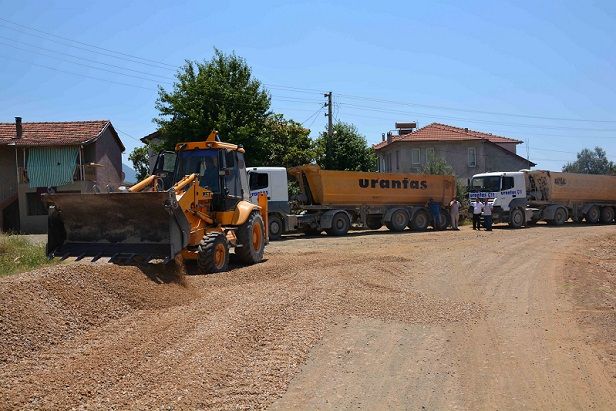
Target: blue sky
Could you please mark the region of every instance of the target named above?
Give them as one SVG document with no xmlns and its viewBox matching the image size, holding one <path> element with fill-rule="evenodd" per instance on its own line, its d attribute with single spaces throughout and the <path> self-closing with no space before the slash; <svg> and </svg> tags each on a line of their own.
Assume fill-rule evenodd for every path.
<svg viewBox="0 0 616 411">
<path fill-rule="evenodd" d="M 422 2 L 300 1 L 231 2 L 190 1 L 23 1 L 0 1 L 0 121 L 9 122 L 19 115 L 26 121 L 56 121 L 111 119 L 130 152 L 139 138 L 153 131 L 157 83 L 169 88 L 176 68 L 186 59 L 209 59 L 214 47 L 243 56 L 272 94 L 273 110 L 311 127 L 314 135 L 325 127 L 322 92 L 333 91 L 336 119 L 355 124 L 370 144 L 378 142 L 382 133 L 392 129 L 395 121 L 417 121 L 420 127 L 434 121 L 517 138 L 530 144 L 518 146 L 518 153 L 538 163 L 540 168 L 559 169 L 584 147 L 603 146 L 611 160 L 616 160 L 616 2 L 568 1 L 549 2 L 439 1 Z"/>
</svg>

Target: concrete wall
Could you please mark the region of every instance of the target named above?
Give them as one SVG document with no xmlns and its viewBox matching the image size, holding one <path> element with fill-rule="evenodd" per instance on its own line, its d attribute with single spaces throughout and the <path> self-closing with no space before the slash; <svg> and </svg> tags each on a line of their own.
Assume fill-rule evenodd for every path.
<svg viewBox="0 0 616 411">
<path fill-rule="evenodd" d="M 456 177 L 464 182 L 475 174 L 490 171 L 517 171 L 523 168 L 529 168 L 527 162 L 506 152 L 490 143 L 479 140 L 471 140 L 456 142 L 395 142 L 377 151 L 380 171 L 403 172 L 416 173 L 421 172 L 428 158 L 428 153 L 433 149 L 435 155 L 445 160 L 454 170 Z M 474 148 L 476 155 L 476 167 L 469 166 L 468 155 L 469 148 Z M 412 149 L 420 149 L 419 164 L 412 163 Z"/>
<path fill-rule="evenodd" d="M 15 148 L 11 146 L 0 146 L 0 204 L 7 198 L 15 194 L 17 189 L 17 174 L 15 160 Z"/>
<path fill-rule="evenodd" d="M 104 166 L 97 169 L 96 176 L 96 185 L 103 191 L 108 184 L 115 189 L 122 184 L 123 180 L 122 163 L 122 153 L 121 148 L 110 130 L 106 129 L 100 137 L 95 141 L 95 162 Z"/>
<path fill-rule="evenodd" d="M 47 233 L 47 213 L 39 215 L 30 215 L 28 212 L 28 193 L 37 193 L 37 188 L 30 188 L 27 183 L 19 183 L 19 190 L 18 200 L 19 204 L 20 226 L 20 232 L 30 234 L 36 234 Z M 79 181 L 66 185 L 57 187 L 57 192 L 81 192 L 86 191 L 87 182 Z"/>
<path fill-rule="evenodd" d="M 10 146 L 0 146 L 0 228 L 0 232 L 5 227 L 4 214 L 5 216 L 4 210 L 14 202 L 13 198 L 17 193 L 17 179 L 15 159 L 15 148 Z M 6 221 L 8 227 L 18 227 L 18 216 L 16 215 L 7 214 L 7 218 L 15 221 Z"/>
</svg>

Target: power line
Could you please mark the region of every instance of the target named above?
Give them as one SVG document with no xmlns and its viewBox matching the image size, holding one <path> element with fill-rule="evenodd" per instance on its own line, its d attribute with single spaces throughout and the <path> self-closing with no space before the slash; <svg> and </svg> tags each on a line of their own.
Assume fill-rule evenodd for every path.
<svg viewBox="0 0 616 411">
<path fill-rule="evenodd" d="M 156 64 L 164 67 L 174 70 L 178 67 L 159 61 L 145 58 L 122 52 L 116 51 L 95 45 L 68 38 L 51 33 L 35 28 L 13 22 L 4 18 L 0 17 L 0 20 L 18 27 L 29 30 L 66 41 L 71 42 L 106 52 L 113 53 L 132 59 L 141 60 L 143 64 Z M 2 25 L 3 27 L 22 32 L 26 34 L 35 35 L 19 30 L 18 30 L 13 27 Z"/>
<path fill-rule="evenodd" d="M 72 54 L 39 46 L 2 36 L 0 38 L 5 40 L 14 42 L 30 47 L 46 51 L 53 53 L 68 56 L 77 59 L 103 65 L 121 69 L 145 75 L 154 77 L 158 77 L 162 79 L 169 80 L 173 78 L 156 74 L 155 74 L 122 66 L 112 64 L 99 61 L 98 60 L 90 59 Z M 2 43 L 11 47 L 21 50 L 42 55 L 47 56 L 47 54 L 37 52 L 33 50 L 22 49 L 12 44 Z"/>
<path fill-rule="evenodd" d="M 93 69 L 133 78 L 160 83 L 162 82 L 159 80 L 148 78 L 143 77 L 126 73 L 118 72 L 120 71 L 111 70 L 100 67 L 93 66 L 88 64 L 67 60 L 60 57 L 52 56 L 54 55 L 43 54 L 39 52 L 35 52 L 25 49 L 0 41 L 0 45 L 1 44 L 7 45 L 21 51 L 32 52 L 62 61 L 81 66 Z M 174 83 L 169 82 L 164 83 L 167 84 L 172 85 Z"/>
<path fill-rule="evenodd" d="M 585 122 L 606 123 L 616 123 L 616 120 L 584 119 L 578 119 L 558 117 L 542 116 L 515 113 L 497 112 L 473 109 L 467 109 L 451 107 L 447 106 L 431 105 L 422 104 L 410 102 L 403 102 L 377 98 L 372 98 L 352 95 L 344 94 L 339 94 L 339 96 L 346 97 L 351 99 L 371 101 L 397 105 L 421 107 L 444 110 L 465 112 L 482 114 L 506 116 L 537 119 L 560 121 Z"/>
<path fill-rule="evenodd" d="M 341 105 L 356 108 L 361 110 L 385 113 L 407 114 L 418 115 L 431 118 L 444 118 L 451 119 L 473 123 L 512 126 L 516 127 L 533 128 L 552 130 L 569 130 L 586 131 L 609 132 L 616 132 L 616 129 L 607 129 L 585 128 L 577 127 L 555 126 L 548 126 L 517 123 L 505 123 L 496 121 L 472 119 L 460 117 L 437 115 L 426 113 L 411 111 L 391 110 L 367 106 L 357 105 L 349 103 L 338 103 Z"/>
</svg>

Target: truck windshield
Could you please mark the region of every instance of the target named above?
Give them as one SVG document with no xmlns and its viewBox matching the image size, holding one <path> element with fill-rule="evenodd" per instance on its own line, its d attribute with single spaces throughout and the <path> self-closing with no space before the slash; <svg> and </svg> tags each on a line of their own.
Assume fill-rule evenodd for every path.
<svg viewBox="0 0 616 411">
<path fill-rule="evenodd" d="M 483 177 L 474 177 L 471 182 L 470 192 L 493 192 L 500 191 L 501 181 L 501 176 L 485 176 Z"/>
<path fill-rule="evenodd" d="M 199 174 L 199 180 L 200 186 L 207 188 L 216 193 L 220 191 L 219 161 L 218 156 L 218 151 L 212 150 L 191 150 L 178 153 L 178 165 L 176 173 L 176 182 L 185 176 L 195 173 Z"/>
</svg>

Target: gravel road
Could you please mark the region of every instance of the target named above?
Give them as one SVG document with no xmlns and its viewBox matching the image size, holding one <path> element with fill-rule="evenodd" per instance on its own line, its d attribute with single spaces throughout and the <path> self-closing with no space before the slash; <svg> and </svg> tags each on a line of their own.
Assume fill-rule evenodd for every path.
<svg viewBox="0 0 616 411">
<path fill-rule="evenodd" d="M 66 264 L 0 279 L 0 408 L 9 409 L 141 409 L 352 408 L 416 408 L 509 409 L 616 408 L 616 372 L 613 359 L 613 334 L 598 331 L 601 324 L 614 322 L 614 295 L 604 285 L 615 285 L 616 265 L 612 257 L 616 239 L 616 227 L 538 227 L 520 230 L 496 229 L 492 232 L 475 232 L 466 227 L 460 232 L 354 233 L 346 238 L 292 238 L 268 245 L 265 263 L 208 276 L 188 276 L 154 266 L 142 268 L 99 264 Z M 585 276 L 590 266 L 601 283 L 601 295 L 591 290 L 600 287 Z M 588 307 L 600 304 L 599 314 L 588 315 Z"/>
</svg>

